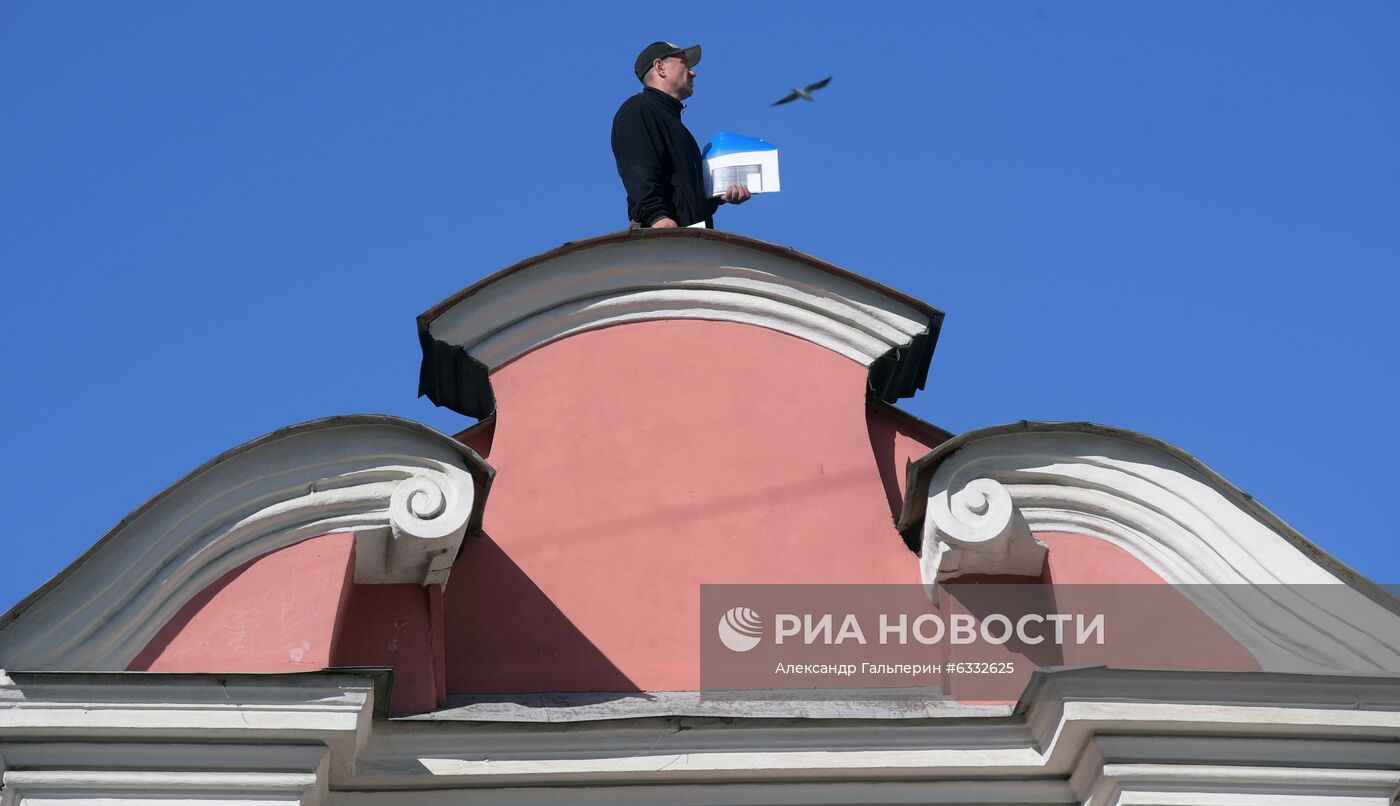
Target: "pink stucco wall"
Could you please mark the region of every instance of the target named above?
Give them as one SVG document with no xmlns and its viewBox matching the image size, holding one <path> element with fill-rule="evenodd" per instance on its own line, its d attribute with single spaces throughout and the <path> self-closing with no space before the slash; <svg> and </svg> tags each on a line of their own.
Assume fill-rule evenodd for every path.
<svg viewBox="0 0 1400 806">
<path fill-rule="evenodd" d="M 890 504 L 866 423 L 866 368 L 821 347 L 765 329 L 723 322 L 673 320 L 633 324 L 580 334 L 531 353 L 493 373 L 498 406 L 487 458 L 498 470 L 485 518 L 485 538 L 467 541 L 445 594 L 448 691 L 693 690 L 698 686 L 697 640 L 699 586 L 704 583 L 918 582 L 917 561 L 893 527 Z"/>
<path fill-rule="evenodd" d="M 279 550 L 230 573 L 188 604 L 129 667 L 162 671 L 283 671 L 354 665 L 394 667 L 394 713 L 430 711 L 452 693 L 693 690 L 699 687 L 698 626 L 702 583 L 918 583 L 918 563 L 893 526 L 902 500 L 907 464 L 947 438 L 948 433 L 883 404 L 866 401 L 866 368 L 813 344 L 761 328 L 718 322 L 674 320 L 631 324 L 576 335 L 528 354 L 493 373 L 498 415 L 461 435 L 498 470 L 485 513 L 484 534 L 467 537 L 445 592 L 435 587 L 353 585 L 353 537 L 329 535 Z M 1060 533 L 1040 535 L 1051 546 L 1043 583 L 1161 583 L 1159 577 L 1129 553 L 1092 537 Z M 1252 668 L 1214 625 L 1183 608 L 1176 634 L 1214 641 L 1225 668 Z"/>
<path fill-rule="evenodd" d="M 866 418 L 871 447 L 891 511 L 892 517 L 897 521 L 901 512 L 907 481 L 908 463 L 925 455 L 933 448 L 950 438 L 952 434 L 938 427 L 920 420 L 891 405 L 872 400 L 867 407 Z"/>
<path fill-rule="evenodd" d="M 353 580 L 353 535 L 335 534 L 307 540 L 271 553 L 231 571 L 186 604 L 129 665 L 129 670 L 171 672 L 283 672 L 315 670 L 331 666 L 338 617 L 344 608 Z"/>
<path fill-rule="evenodd" d="M 1081 644 L 991 647 L 982 642 L 950 651 L 945 660 L 1011 663 L 1017 671 L 1003 678 L 972 675 L 947 675 L 943 686 L 953 697 L 969 702 L 1014 702 L 1036 668 L 1051 666 L 1106 666 L 1118 668 L 1251 671 L 1260 669 L 1259 662 L 1228 633 L 1173 586 L 1128 551 L 1095 537 L 1063 532 L 1041 532 L 1036 535 L 1048 548 L 1045 567 L 1035 588 L 1026 588 L 1028 598 L 1044 597 L 1042 612 L 1082 614 L 1089 618 L 1102 613 L 1105 626 L 1105 642 Z M 1023 585 L 1030 580 L 1023 577 L 975 575 L 954 579 L 952 588 L 971 585 Z"/>
<path fill-rule="evenodd" d="M 394 669 L 391 711 L 396 714 L 426 712 L 442 704 L 445 699 L 440 586 L 425 587 L 415 584 L 392 584 L 388 585 L 354 585 L 345 608 L 344 625 L 331 660 L 335 666 L 389 667 Z"/>
<path fill-rule="evenodd" d="M 440 619 L 441 589 L 410 584 L 382 585 L 354 585 L 354 537 L 348 533 L 321 536 L 269 553 L 231 571 L 184 605 L 128 667 L 132 671 L 185 672 L 245 672 L 262 673 L 318 670 L 334 666 L 393 667 L 392 713 L 414 713 L 430 710 L 443 702 L 445 671 Z"/>
<path fill-rule="evenodd" d="M 1049 532 L 1038 535 L 1049 547 L 1044 582 L 1054 583 L 1067 601 L 1065 607 L 1100 608 L 1117 627 L 1104 645 L 1080 647 L 1064 661 L 1076 665 L 1103 665 L 1128 668 L 1252 671 L 1262 668 L 1252 654 L 1185 595 L 1187 587 L 1167 585 L 1158 574 L 1125 550 L 1103 540 L 1083 535 Z"/>
<path fill-rule="evenodd" d="M 1048 547 L 1046 566 L 1042 581 L 1047 583 L 1080 585 L 1103 584 L 1136 585 L 1152 585 L 1165 584 L 1160 576 L 1127 551 L 1103 540 L 1087 536 L 1060 532 L 1044 532 L 1037 535 Z"/>
</svg>

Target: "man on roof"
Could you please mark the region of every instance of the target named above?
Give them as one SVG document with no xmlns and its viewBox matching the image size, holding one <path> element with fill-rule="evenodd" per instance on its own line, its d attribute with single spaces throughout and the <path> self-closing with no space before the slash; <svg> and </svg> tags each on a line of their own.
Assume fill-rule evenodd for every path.
<svg viewBox="0 0 1400 806">
<path fill-rule="evenodd" d="M 683 48 L 667 42 L 654 42 L 637 56 L 633 70 L 645 89 L 624 101 L 613 119 L 611 142 L 619 174 L 626 189 L 629 219 L 632 227 L 667 228 L 697 226 L 713 227 L 713 215 L 720 203 L 740 204 L 752 197 L 746 186 L 730 186 L 722 197 L 708 197 L 705 192 L 704 164 L 698 144 L 681 121 L 682 102 L 693 94 L 695 73 L 692 69 L 702 57 L 700 45 Z"/>
</svg>

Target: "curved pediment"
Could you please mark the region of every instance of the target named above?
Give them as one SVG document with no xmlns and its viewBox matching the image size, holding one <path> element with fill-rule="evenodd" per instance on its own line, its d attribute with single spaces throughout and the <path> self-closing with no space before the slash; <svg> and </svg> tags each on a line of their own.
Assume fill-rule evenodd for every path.
<svg viewBox="0 0 1400 806">
<path fill-rule="evenodd" d="M 493 412 L 495 401 L 488 375 L 497 368 L 537 348 L 577 333 L 625 323 L 671 319 L 692 319 L 741 323 L 771 329 L 821 346 L 868 368 L 871 388 L 886 402 L 909 396 L 923 386 L 943 314 L 930 306 L 797 251 L 740 236 L 707 230 L 634 230 L 572 243 L 514 265 L 460 292 L 419 317 L 419 332 L 424 354 L 419 391 L 438 404 L 478 418 Z"/>
<path fill-rule="evenodd" d="M 0 618 L 0 668 L 36 670 L 123 670 L 180 608 L 226 574 L 255 559 L 299 542 L 335 532 L 355 535 L 354 581 L 364 584 L 409 583 L 444 584 L 465 534 L 479 527 L 486 496 L 494 471 L 469 448 L 425 426 L 395 417 L 363 415 L 325 419 L 283 429 L 232 450 L 208 462 L 137 509 L 57 577 Z"/>
<path fill-rule="evenodd" d="M 1165 582 L 1178 587 L 1253 654 L 1265 669 L 1283 671 L 1396 672 L 1400 667 L 1400 601 L 1321 550 L 1264 507 L 1189 454 L 1165 442 L 1127 430 L 1087 423 L 1022 422 L 963 433 L 910 464 L 907 491 L 899 527 L 908 545 L 920 552 L 924 584 L 929 587 L 965 573 L 1037 575 L 1044 548 L 1036 534 L 1067 533 L 1099 539 L 1128 552 Z"/>
</svg>

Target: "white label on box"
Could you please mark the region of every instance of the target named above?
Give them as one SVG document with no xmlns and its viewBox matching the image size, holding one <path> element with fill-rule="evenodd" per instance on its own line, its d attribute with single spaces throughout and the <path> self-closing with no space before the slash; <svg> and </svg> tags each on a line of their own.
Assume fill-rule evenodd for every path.
<svg viewBox="0 0 1400 806">
<path fill-rule="evenodd" d="M 751 193 L 771 193 L 780 190 L 777 150 L 734 152 L 706 159 L 707 188 L 711 196 L 722 196 L 729 186 L 742 184 L 747 186 Z"/>
</svg>

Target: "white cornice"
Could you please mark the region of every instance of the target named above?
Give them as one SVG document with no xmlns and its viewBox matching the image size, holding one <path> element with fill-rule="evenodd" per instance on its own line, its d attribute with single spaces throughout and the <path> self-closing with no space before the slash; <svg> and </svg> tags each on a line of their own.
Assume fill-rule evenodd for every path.
<svg viewBox="0 0 1400 806">
<path fill-rule="evenodd" d="M 317 806 L 324 801 L 316 790 L 320 779 L 316 772 L 225 772 L 47 770 L 43 771 L 12 771 L 4 774 L 5 790 L 0 806 L 21 806 L 51 802 L 72 802 L 107 806 L 138 805 L 164 801 L 182 805 L 225 803 L 231 806 L 249 806 L 266 802 Z"/>
<path fill-rule="evenodd" d="M 478 523 L 491 469 L 468 449 L 450 438 L 415 423 L 390 417 L 362 416 L 319 421 L 285 429 L 226 453 L 197 470 L 137 510 L 55 580 L 0 619 L 0 665 L 16 670 L 122 670 L 187 601 L 225 574 L 258 557 L 306 539 L 332 533 L 352 532 L 356 537 L 356 581 L 364 583 L 412 582 L 425 585 L 444 583 L 466 530 Z"/>
<path fill-rule="evenodd" d="M 1393 597 L 1355 576 L 1194 458 L 1160 441 L 1126 431 L 1082 423 L 1022 423 L 963 434 L 914 464 L 902 530 L 920 529 L 926 586 L 938 582 L 937 564 L 927 561 L 954 550 L 987 557 L 976 570 L 996 573 L 997 557 L 1020 532 L 1069 532 L 1101 539 L 1124 549 L 1185 594 L 1253 653 L 1265 669 L 1284 671 L 1400 672 L 1400 620 Z M 1008 568 L 1002 573 L 1027 573 Z"/>
<path fill-rule="evenodd" d="M 544 787 L 471 787 L 393 792 L 393 802 L 405 806 L 456 806 L 463 803 L 520 806 L 571 806 L 575 804 L 646 804 L 650 806 L 835 806 L 846 804 L 866 806 L 873 803 L 930 806 L 1078 806 L 1066 783 L 1058 780 L 941 781 L 909 781 L 874 779 L 855 782 L 821 780 L 730 783 L 701 780 L 658 785 L 630 785 L 623 787 L 576 785 L 556 785 Z M 378 806 L 386 801 L 384 791 L 345 791 L 334 793 L 336 806 Z"/>
<path fill-rule="evenodd" d="M 351 775 L 356 755 L 367 743 L 376 710 L 385 707 L 388 675 L 323 672 L 296 674 L 224 675 L 134 673 L 8 673 L 0 669 L 0 772 L 4 772 L 5 794 L 21 804 L 27 795 L 39 800 L 62 793 L 80 793 L 106 803 L 147 803 L 154 792 L 176 801 L 185 792 L 200 791 L 228 803 L 273 799 L 311 804 L 323 803 L 329 777 Z"/>
<path fill-rule="evenodd" d="M 1385 739 L 1270 738 L 1154 735 L 1096 734 L 1090 741 L 1070 780 L 1082 803 L 1094 806 L 1132 802 L 1133 798 L 1179 803 L 1182 791 L 1197 793 L 1198 802 L 1213 805 L 1219 803 L 1313 806 L 1325 803 L 1388 804 L 1400 781 L 1400 745 Z M 1324 761 L 1344 761 L 1345 769 L 1323 766 Z"/>
<path fill-rule="evenodd" d="M 355 753 L 367 742 L 376 709 L 386 707 L 386 692 L 381 681 L 366 675 L 329 672 L 296 674 L 216 675 L 137 673 L 30 673 L 0 671 L 0 743 L 31 741 L 218 741 L 259 743 L 317 743 L 330 747 L 346 769 Z"/>
<path fill-rule="evenodd" d="M 1260 806 L 1283 785 L 1317 797 L 1383 792 L 1400 767 L 1400 678 L 1311 676 L 1258 673 L 1142 672 L 1096 668 L 1040 672 L 1010 717 L 905 720 L 668 718 L 591 723 L 494 724 L 389 720 L 369 718 L 377 681 L 345 672 L 292 675 L 0 674 L 0 752 L 15 783 L 31 788 L 75 782 L 96 791 L 126 791 L 146 781 L 172 791 L 201 781 L 236 794 L 280 788 L 293 793 L 312 782 L 303 773 L 317 764 L 316 782 L 335 804 L 367 804 L 389 800 L 404 804 L 618 802 L 827 804 L 861 802 L 982 803 L 1075 803 L 1103 793 L 1165 789 L 1204 798 L 1224 791 Z M 268 778 L 268 774 L 302 772 L 295 780 Z M 321 746 L 330 748 L 327 767 L 317 763 Z"/>
<path fill-rule="evenodd" d="M 461 347 L 490 370 L 564 336 L 622 323 L 663 319 L 696 319 L 734 322 L 768 328 L 820 345 L 865 366 L 930 329 L 930 316 L 895 296 L 794 258 L 786 258 L 743 245 L 746 239 L 667 238 L 651 237 L 616 240 L 550 257 L 487 282 L 450 305 L 433 319 L 428 329 L 434 339 Z"/>
<path fill-rule="evenodd" d="M 376 727 L 353 778 L 334 782 L 341 790 L 416 790 L 414 803 L 446 803 L 468 786 L 484 802 L 508 799 L 514 787 L 540 787 L 541 802 L 564 802 L 572 787 L 643 786 L 655 803 L 688 796 L 707 802 L 728 802 L 723 787 L 704 797 L 715 784 L 733 785 L 757 803 L 839 803 L 855 796 L 843 786 L 890 787 L 889 796 L 904 792 L 900 782 L 959 783 L 964 802 L 1005 803 L 995 798 L 1008 782 L 1053 784 L 1038 795 L 1060 792 L 1064 802 L 1076 802 L 1067 788 L 1096 737 L 1132 735 L 1137 743 L 1115 740 L 1103 757 L 1111 764 L 1134 755 L 1143 762 L 1166 763 L 1174 753 L 1182 779 L 1208 783 L 1227 767 L 1273 766 L 1331 769 L 1329 785 L 1374 785 L 1376 769 L 1400 765 L 1400 683 L 1397 679 L 1238 673 L 1143 672 L 1081 668 L 1040 674 L 1015 714 L 1007 718 L 881 720 L 648 719 L 601 723 L 487 724 L 395 720 Z M 833 784 L 831 792 L 811 792 L 806 802 L 782 780 Z"/>
</svg>

